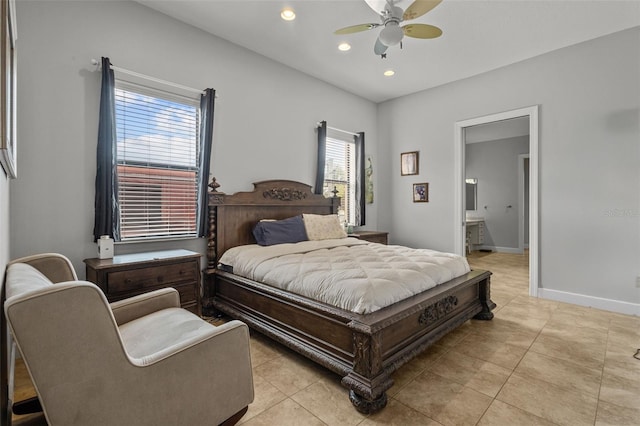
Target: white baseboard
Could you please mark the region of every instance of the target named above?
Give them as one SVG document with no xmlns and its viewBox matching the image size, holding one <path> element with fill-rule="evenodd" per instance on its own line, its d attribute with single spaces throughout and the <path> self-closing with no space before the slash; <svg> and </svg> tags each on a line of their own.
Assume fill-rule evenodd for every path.
<svg viewBox="0 0 640 426">
<path fill-rule="evenodd" d="M 597 297 L 578 294 L 543 288 L 538 288 L 538 297 L 582 306 L 595 308 L 624 314 L 631 315 L 640 316 L 640 304 L 637 304 L 610 299 L 606 299 Z"/>
<path fill-rule="evenodd" d="M 500 247 L 483 245 L 478 247 L 481 250 L 490 250 L 495 252 L 504 253 L 519 254 L 523 254 L 523 250 L 522 252 L 519 248 L 504 247 Z"/>
</svg>

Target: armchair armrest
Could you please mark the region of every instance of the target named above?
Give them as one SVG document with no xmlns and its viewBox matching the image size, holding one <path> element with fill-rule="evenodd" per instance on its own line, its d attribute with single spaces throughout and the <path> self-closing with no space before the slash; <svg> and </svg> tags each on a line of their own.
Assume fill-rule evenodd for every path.
<svg viewBox="0 0 640 426">
<path fill-rule="evenodd" d="M 9 262 L 9 265 L 16 263 L 23 263 L 28 264 L 38 270 L 44 275 L 53 283 L 57 283 L 69 281 L 77 281 L 78 279 L 74 267 L 68 258 L 60 254 L 54 253 L 44 253 L 23 257 Z"/>
<path fill-rule="evenodd" d="M 125 418 L 140 418 L 140 406 L 152 401 L 161 401 L 161 407 L 154 406 L 153 415 L 166 421 L 153 420 L 150 424 L 222 424 L 225 420 L 249 405 L 254 400 L 249 331 L 247 325 L 239 321 L 232 321 L 216 327 L 180 308 L 170 312 L 163 311 L 151 315 L 152 320 L 137 320 L 120 327 L 128 363 L 114 370 L 115 381 L 127 389 L 128 399 L 139 398 L 127 406 L 113 402 L 104 404 L 108 407 L 118 406 L 122 413 L 128 412 Z M 178 398 L 167 398 L 167 394 L 184 396 L 188 407 L 185 414 L 185 401 Z M 145 342 L 140 341 L 139 334 L 144 334 Z M 175 412 L 181 412 L 180 417 L 175 417 Z"/>
<path fill-rule="evenodd" d="M 173 288 L 164 288 L 115 302 L 111 303 L 110 306 L 117 324 L 119 326 L 130 321 L 160 310 L 170 308 L 180 308 L 179 292 Z"/>
</svg>

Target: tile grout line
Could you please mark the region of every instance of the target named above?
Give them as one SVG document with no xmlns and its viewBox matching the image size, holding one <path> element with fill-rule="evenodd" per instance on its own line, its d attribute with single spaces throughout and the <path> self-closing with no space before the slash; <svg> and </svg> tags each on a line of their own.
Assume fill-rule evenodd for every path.
<svg viewBox="0 0 640 426">
<path fill-rule="evenodd" d="M 512 406 L 511 404 L 508 404 L 498 399 L 498 396 L 510 378 L 511 378 L 519 364 L 529 351 L 533 344 L 540 334 L 544 326 L 538 331 L 535 337 L 529 345 L 526 351 L 520 360 L 512 370 L 507 378 L 496 393 L 491 402 L 483 412 L 474 425 L 476 425 L 482 421 L 482 420 L 496 400 L 502 403 L 504 403 L 515 408 L 526 412 L 537 417 L 539 417 L 534 414 L 522 409 L 522 408 Z M 515 296 L 501 307 L 500 310 L 510 305 L 518 296 Z M 486 362 L 490 361 L 480 360 Z"/>
<path fill-rule="evenodd" d="M 596 408 L 594 416 L 593 423 L 595 425 L 597 421 L 599 409 L 600 409 L 600 403 L 601 401 L 600 396 L 602 388 L 602 384 L 604 377 L 605 372 L 606 360 L 609 344 L 611 324 L 612 319 L 609 319 L 607 330 L 607 338 L 605 344 L 605 352 L 601 370 L 600 382 L 598 388 Z"/>
<path fill-rule="evenodd" d="M 496 393 L 492 400 L 491 404 L 487 407 L 476 423 L 476 425 L 479 423 L 496 400 L 503 403 L 540 418 L 541 417 L 524 409 L 519 407 L 516 407 L 503 401 L 497 398 L 498 396 L 506 384 L 513 375 L 520 364 L 524 358 L 526 356 L 546 325 L 548 321 L 547 319 L 545 323 L 537 333 L 535 338 L 531 342 L 527 348 L 526 352 L 524 353 L 522 357 L 514 367 L 509 375 L 500 388 Z M 512 302 L 510 300 L 505 306 Z"/>
</svg>

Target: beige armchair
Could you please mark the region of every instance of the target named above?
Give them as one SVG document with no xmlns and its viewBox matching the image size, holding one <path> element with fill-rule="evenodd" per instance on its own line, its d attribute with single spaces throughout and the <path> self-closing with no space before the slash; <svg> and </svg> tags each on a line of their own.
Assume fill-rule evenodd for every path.
<svg viewBox="0 0 640 426">
<path fill-rule="evenodd" d="M 4 306 L 9 328 L 31 376 L 48 423 L 52 425 L 212 425 L 224 423 L 233 424 L 242 416 L 253 399 L 253 387 L 249 348 L 249 333 L 246 325 L 238 320 L 216 327 L 180 307 L 178 291 L 168 288 L 109 304 L 100 289 L 92 283 L 77 280 L 70 262 L 64 256 L 47 254 L 16 260 L 8 266 L 5 278 L 7 300 Z"/>
</svg>

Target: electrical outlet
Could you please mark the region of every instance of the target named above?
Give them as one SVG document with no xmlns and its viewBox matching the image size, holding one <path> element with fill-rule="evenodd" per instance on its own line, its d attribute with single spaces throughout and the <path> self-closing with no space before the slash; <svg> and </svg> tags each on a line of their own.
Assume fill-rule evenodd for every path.
<svg viewBox="0 0 640 426">
<path fill-rule="evenodd" d="M 636 279 L 636 288 L 640 288 L 640 277 L 639 275 Z"/>
</svg>

